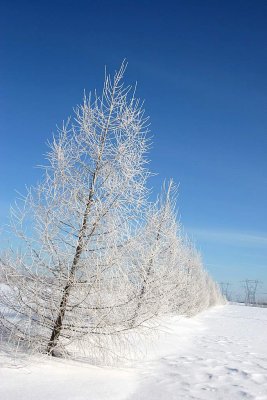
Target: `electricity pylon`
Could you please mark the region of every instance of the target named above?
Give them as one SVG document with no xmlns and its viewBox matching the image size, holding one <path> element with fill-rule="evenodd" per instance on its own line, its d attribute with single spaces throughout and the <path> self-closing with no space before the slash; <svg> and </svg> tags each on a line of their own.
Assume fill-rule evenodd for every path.
<svg viewBox="0 0 267 400">
<path fill-rule="evenodd" d="M 246 279 L 244 282 L 243 280 L 245 292 L 245 304 L 247 305 L 252 304 L 256 304 L 256 293 L 259 282 L 258 280 L 250 280 Z"/>
</svg>

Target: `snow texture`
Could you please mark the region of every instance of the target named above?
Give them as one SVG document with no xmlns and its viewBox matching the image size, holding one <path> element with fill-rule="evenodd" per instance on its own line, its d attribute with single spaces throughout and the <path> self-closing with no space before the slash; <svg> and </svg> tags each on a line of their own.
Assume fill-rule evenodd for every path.
<svg viewBox="0 0 267 400">
<path fill-rule="evenodd" d="M 21 358 L 16 360 L 2 352 L 0 376 L 0 399 L 7 400 L 47 400 L 102 400 L 106 399 L 113 400 L 158 400 L 162 399 L 189 400 L 231 400 L 244 399 L 267 400 L 267 309 L 234 305 L 227 305 L 210 309 L 190 319 L 179 317 L 164 318 L 161 331 L 142 361 L 135 361 L 131 366 L 118 368 L 89 366 L 85 363 L 44 357 L 28 360 Z"/>
</svg>

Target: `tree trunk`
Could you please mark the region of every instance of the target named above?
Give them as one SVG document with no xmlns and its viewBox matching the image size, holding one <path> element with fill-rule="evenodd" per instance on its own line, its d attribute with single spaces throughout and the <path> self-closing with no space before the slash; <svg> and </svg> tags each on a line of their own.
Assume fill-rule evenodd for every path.
<svg viewBox="0 0 267 400">
<path fill-rule="evenodd" d="M 59 308 L 59 312 L 54 324 L 52 332 L 47 348 L 47 353 L 55 356 L 54 350 L 57 344 L 62 328 L 69 296 L 70 295 L 70 291 L 75 279 L 75 274 L 78 263 L 83 250 L 84 242 L 83 244 L 84 237 L 87 227 L 87 222 L 90 209 L 92 203 L 92 199 L 94 191 L 93 188 L 95 182 L 96 176 L 96 172 L 93 176 L 92 184 L 89 195 L 83 219 L 82 227 L 81 227 L 79 235 L 78 242 L 73 260 L 69 278 L 67 283 L 63 290 L 63 293 Z"/>
</svg>

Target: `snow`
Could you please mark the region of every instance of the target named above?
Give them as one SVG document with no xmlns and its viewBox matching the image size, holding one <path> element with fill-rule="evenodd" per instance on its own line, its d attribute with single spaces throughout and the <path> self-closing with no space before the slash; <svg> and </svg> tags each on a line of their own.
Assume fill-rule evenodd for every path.
<svg viewBox="0 0 267 400">
<path fill-rule="evenodd" d="M 0 399 L 7 400 L 43 400 L 47 399 L 54 400 L 118 400 L 122 399 L 135 400 L 181 400 L 199 400 L 203 399 L 216 400 L 231 400 L 244 399 L 267 400 L 267 309 L 234 305 L 225 305 L 208 310 L 191 319 L 173 317 L 164 319 L 158 337 L 153 339 L 153 345 L 150 338 L 145 338 L 150 345 L 147 353 L 142 360 L 138 360 L 126 367 L 99 367 L 76 361 L 53 359 L 45 357 L 37 357 L 14 359 L 2 351 L 0 365 Z"/>
<path fill-rule="evenodd" d="M 139 387 L 130 400 L 157 399 L 186 399 L 214 399 L 223 400 L 248 399 L 267 400 L 267 309 L 228 305 L 223 307 L 212 309 L 194 318 L 194 322 L 199 322 L 201 329 L 194 330 L 189 344 L 185 347 L 172 352 L 152 363 L 147 363 L 143 369 Z"/>
</svg>

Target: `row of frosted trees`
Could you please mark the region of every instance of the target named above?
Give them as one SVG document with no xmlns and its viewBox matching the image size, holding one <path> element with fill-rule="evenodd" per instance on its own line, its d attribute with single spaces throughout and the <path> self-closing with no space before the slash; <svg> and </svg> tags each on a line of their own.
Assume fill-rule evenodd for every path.
<svg viewBox="0 0 267 400">
<path fill-rule="evenodd" d="M 154 203 L 150 202 L 147 181 L 149 177 L 147 154 L 150 143 L 147 134 L 148 122 L 142 106 L 131 87 L 125 87 L 122 80 L 126 68 L 124 63 L 114 77 L 106 75 L 102 95 L 89 96 L 76 110 L 74 118 L 69 120 L 50 143 L 41 183 L 30 189 L 12 210 L 12 227 L 20 241 L 19 249 L 5 251 L 1 257 L 2 282 L 0 290 L 2 337 L 30 348 L 57 356 L 77 352 L 81 354 L 93 353 L 98 348 L 103 349 L 111 343 L 143 328 L 151 327 L 156 317 L 172 313 L 191 316 L 206 308 L 224 301 L 216 284 L 203 269 L 200 256 L 184 235 L 176 214 L 176 190 L 173 182 L 163 185 L 162 192 Z"/>
</svg>

